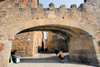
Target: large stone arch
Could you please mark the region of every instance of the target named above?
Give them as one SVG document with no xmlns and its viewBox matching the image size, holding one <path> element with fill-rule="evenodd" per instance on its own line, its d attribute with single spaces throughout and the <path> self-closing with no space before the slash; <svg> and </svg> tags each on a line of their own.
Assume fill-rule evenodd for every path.
<svg viewBox="0 0 100 67">
<path fill-rule="evenodd" d="M 36 30 L 40 28 L 43 26 L 43 27 L 47 27 L 48 29 L 58 30 L 60 28 L 61 31 L 66 31 L 66 33 L 70 34 L 74 37 L 69 38 L 71 39 L 69 45 L 70 43 L 70 56 L 71 60 L 76 61 L 89 62 L 87 63 L 98 65 L 100 60 L 99 55 L 100 55 L 99 50 L 100 49 L 97 42 L 100 38 L 99 28 L 98 26 L 100 26 L 99 21 L 99 16 L 100 14 L 98 9 L 100 9 L 99 6 L 99 0 L 95 1 L 96 0 L 90 1 L 92 0 L 85 0 L 85 3 L 80 5 L 81 6 L 77 9 L 76 5 L 72 5 L 70 9 L 69 9 L 64 6 L 62 6 L 59 8 L 58 9 L 54 8 L 54 6 L 52 7 L 53 4 L 49 5 L 49 8 L 45 9 L 42 5 L 38 5 L 38 7 L 36 9 L 28 6 L 24 9 L 25 8 L 19 8 L 20 4 L 16 5 L 12 7 L 11 6 L 11 5 L 7 3 L 2 3 L 5 5 L 1 6 L 0 5 L 1 11 L 0 23 L 3 25 L 0 25 L 0 32 L 2 32 L 2 40 L 1 38 L 0 43 L 4 43 L 5 45 L 4 50 L 2 51 L 0 51 L 0 61 L 1 59 L 0 63 L 1 67 L 7 67 L 10 53 L 12 41 L 14 38 L 14 36 L 24 30 L 29 29 L 31 28 Z M 81 31 L 84 36 L 80 36 L 79 31 Z M 84 44 L 82 45 L 80 45 L 82 42 L 81 38 L 82 39 L 84 40 L 83 42 Z M 73 31 L 75 32 L 77 32 L 77 31 L 74 30 L 79 30 L 78 31 L 78 33 L 73 33 Z M 53 26 L 53 28 L 48 27 L 49 26 Z M 71 30 L 65 30 L 68 29 L 70 29 Z M 67 28 L 66 29 L 62 29 L 65 28 Z M 84 45 L 85 43 L 87 45 Z M 83 61 L 81 60 L 82 58 L 83 60 Z M 79 47 L 80 49 L 77 48 Z M 38 26 L 39 28 L 37 28 Z M 77 36 L 78 34 L 78 38 Z M 88 44 L 89 42 L 89 46 Z M 77 45 L 78 43 L 79 45 Z M 14 27 L 15 26 L 17 27 Z M 43 29 L 44 31 L 44 28 Z M 74 44 L 75 43 L 77 44 Z M 73 48 L 74 47 L 76 48 Z"/>
<path fill-rule="evenodd" d="M 65 19 L 37 19 L 39 20 L 34 20 L 26 22 L 24 22 L 18 26 L 14 28 L 9 31 L 10 32 L 9 35 L 9 39 L 13 39 L 15 35 L 21 31 L 26 29 L 31 28 L 42 26 L 49 26 L 47 25 L 52 26 L 53 26 L 53 25 L 62 27 L 71 29 L 71 27 L 77 28 L 82 30 L 86 32 L 93 37 L 95 36 L 94 32 L 90 29 L 84 25 L 80 24 L 78 24 L 78 23 L 71 20 Z"/>
<path fill-rule="evenodd" d="M 98 53 L 95 47 L 96 47 L 94 42 L 95 42 L 93 38 L 95 37 L 95 35 L 92 30 L 85 26 L 81 24 L 76 23 L 78 22 L 75 23 L 74 21 L 67 19 L 51 19 L 47 18 L 49 19 L 39 19 L 26 22 L 23 23 L 16 27 L 15 27 L 8 32 L 10 32 L 9 37 L 10 40 L 15 38 L 14 37 L 14 36 L 24 30 L 29 29 L 33 29 L 31 30 L 37 29 L 35 30 L 39 29 L 40 26 L 40 29 L 44 30 L 46 29 L 42 27 L 47 27 L 47 29 L 51 29 L 58 30 L 57 26 L 58 27 L 61 28 L 65 28 L 63 29 L 61 29 L 59 30 L 65 31 L 69 34 L 70 34 L 73 36 L 69 39 L 71 39 L 69 43 L 70 44 L 69 47 L 69 54 L 70 54 L 69 56 L 71 60 L 76 61 L 88 63 L 93 64 L 98 64 L 98 59 L 96 54 Z M 72 33 L 76 30 L 78 30 L 78 32 L 78 34 L 80 30 L 81 33 L 82 31 L 84 36 L 79 35 L 79 37 L 75 37 L 78 35 L 77 33 Z M 68 29 L 72 30 L 73 31 L 64 30 L 64 29 Z M 81 43 L 83 42 L 84 42 L 82 46 Z M 82 41 L 81 39 L 86 39 Z M 49 27 L 50 26 L 52 27 Z"/>
</svg>

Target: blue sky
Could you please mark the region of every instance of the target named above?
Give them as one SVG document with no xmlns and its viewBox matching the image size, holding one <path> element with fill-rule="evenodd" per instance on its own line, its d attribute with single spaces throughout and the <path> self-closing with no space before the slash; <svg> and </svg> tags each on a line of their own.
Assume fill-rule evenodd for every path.
<svg viewBox="0 0 100 67">
<path fill-rule="evenodd" d="M 46 31 L 43 31 L 44 39 L 47 39 L 47 35 Z"/>
<path fill-rule="evenodd" d="M 66 5 L 67 8 L 70 8 L 71 4 L 76 4 L 78 6 L 82 3 L 84 3 L 84 0 L 39 0 L 39 3 L 43 4 L 44 9 L 45 8 L 46 8 L 50 7 L 48 6 L 50 3 L 54 3 L 56 8 L 59 8 L 61 4 L 62 5 Z"/>
<path fill-rule="evenodd" d="M 41 5 L 42 3 L 44 8 L 48 8 L 50 3 L 54 3 L 56 8 L 58 8 L 62 5 L 66 5 L 67 9 L 68 7 L 69 9 L 72 4 L 76 4 L 77 6 L 77 7 L 82 3 L 84 3 L 84 0 L 39 0 L 39 2 Z M 44 32 L 44 39 L 47 39 L 47 34 L 44 30 L 43 34 Z"/>
</svg>

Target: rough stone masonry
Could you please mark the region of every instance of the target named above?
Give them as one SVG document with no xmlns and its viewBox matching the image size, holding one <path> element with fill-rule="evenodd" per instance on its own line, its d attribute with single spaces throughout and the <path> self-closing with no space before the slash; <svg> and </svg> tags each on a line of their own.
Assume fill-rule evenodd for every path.
<svg viewBox="0 0 100 67">
<path fill-rule="evenodd" d="M 33 5 L 27 4 L 26 3 L 26 7 L 24 7 L 18 3 L 13 4 L 7 3 L 4 1 L 0 2 L 0 43 L 2 43 L 4 44 L 4 48 L 1 52 L 0 50 L 0 67 L 7 67 L 9 63 L 9 57 L 11 49 L 12 42 L 14 38 L 15 35 L 18 34 L 23 31 L 26 30 L 32 31 L 33 30 L 48 30 L 50 31 L 61 35 L 68 39 L 69 45 L 69 56 L 70 60 L 75 61 L 87 63 L 92 65 L 96 65 L 99 66 L 100 60 L 100 23 L 100 1 L 98 0 L 84 0 L 84 3 L 82 4 L 77 8 L 77 6 L 75 5 L 71 5 L 71 8 L 66 8 L 66 6 L 64 5 L 60 6 L 60 8 L 55 8 L 53 3 L 49 4 L 49 8 L 43 8 L 43 5 L 41 4 L 34 4 L 38 6 L 35 8 L 31 6 Z"/>
</svg>

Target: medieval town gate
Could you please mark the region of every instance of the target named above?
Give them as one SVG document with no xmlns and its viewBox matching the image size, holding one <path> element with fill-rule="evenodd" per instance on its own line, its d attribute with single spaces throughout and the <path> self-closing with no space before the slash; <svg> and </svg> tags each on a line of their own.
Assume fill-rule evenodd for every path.
<svg viewBox="0 0 100 67">
<path fill-rule="evenodd" d="M 100 4 L 99 0 L 85 0 L 83 4 L 82 3 L 78 9 L 76 5 L 71 5 L 71 8 L 65 8 L 67 7 L 63 5 L 59 8 L 55 8 L 54 6 L 55 5 L 51 3 L 49 6 L 49 8 L 43 8 L 43 5 L 38 3 L 37 8 L 33 8 L 31 5 L 27 4 L 26 7 L 23 8 L 22 9 L 20 4 L 13 4 L 2 2 L 0 2 L 0 43 L 3 43 L 4 45 L 3 49 L 0 52 L 0 66 L 3 67 L 7 67 L 7 66 L 9 62 L 9 56 L 11 48 L 12 42 L 14 38 L 15 35 L 20 33 L 24 31 L 44 30 L 48 30 L 54 33 L 56 33 L 63 36 L 67 39 L 68 39 L 69 43 L 69 54 L 70 60 L 75 61 L 83 62 L 96 65 L 99 65 L 100 58 L 99 54 L 100 55 L 99 51 L 100 41 L 99 42 L 100 36 L 99 28 L 100 26 Z"/>
</svg>

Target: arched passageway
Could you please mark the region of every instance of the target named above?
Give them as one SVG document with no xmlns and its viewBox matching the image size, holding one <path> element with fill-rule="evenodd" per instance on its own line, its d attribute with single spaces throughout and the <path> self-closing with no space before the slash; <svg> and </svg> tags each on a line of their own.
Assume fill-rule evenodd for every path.
<svg viewBox="0 0 100 67">
<path fill-rule="evenodd" d="M 67 26 L 52 25 L 47 25 L 45 26 L 40 26 L 28 28 L 18 32 L 16 35 L 19 34 L 27 32 L 38 31 L 49 31 L 53 33 L 55 33 L 59 35 L 64 37 L 66 41 L 66 44 L 68 44 L 68 50 L 69 48 L 68 52 L 69 50 L 69 56 L 70 60 L 75 61 L 87 63 L 94 63 L 94 61 L 90 61 L 94 59 L 93 56 L 94 58 L 95 50 L 92 49 L 95 49 L 93 45 L 94 45 L 92 35 L 91 35 L 87 32 L 81 29 L 73 27 Z"/>
<path fill-rule="evenodd" d="M 9 51 L 7 52 L 8 54 L 6 56 L 8 60 L 7 63 L 9 60 L 9 55 L 11 48 L 11 42 L 10 41 L 12 40 L 14 39 L 15 35 L 26 32 L 35 31 L 50 31 L 54 33 L 58 34 L 64 37 L 66 40 L 67 41 L 69 50 L 68 49 L 69 53 L 69 56 L 70 60 L 74 61 L 83 62 L 91 64 L 98 64 L 98 58 L 96 54 L 98 53 L 97 49 L 96 48 L 97 45 L 94 44 L 96 44 L 95 42 L 95 38 L 94 40 L 95 35 L 89 28 L 83 25 L 77 23 L 73 23 L 74 21 L 66 19 L 38 19 L 31 21 L 27 22 L 23 22 L 23 23 L 13 28 L 9 28 L 12 30 L 9 30 L 9 35 L 8 33 L 9 39 L 9 40 L 11 40 L 6 42 L 8 42 L 7 44 L 9 43 L 9 48 L 7 47 Z M 0 42 L 2 43 L 3 42 L 4 44 L 4 41 Z"/>
<path fill-rule="evenodd" d="M 43 8 L 43 6 L 42 4 L 38 4 L 37 8 L 30 7 L 30 5 L 26 5 L 26 6 L 24 9 L 22 5 L 21 7 L 20 4 L 16 4 L 12 5 L 8 3 L 2 3 L 1 6 L 1 15 L 0 20 L 1 24 L 0 29 L 0 43 L 6 44 L 3 47 L 2 51 L 0 51 L 0 59 L 2 60 L 0 65 L 4 67 L 7 67 L 9 59 L 10 52 L 11 48 L 12 42 L 16 34 L 24 33 L 24 31 L 42 31 L 50 31 L 54 33 L 56 33 L 62 36 L 67 40 L 69 47 L 69 54 L 70 60 L 76 61 L 89 63 L 90 64 L 99 65 L 100 61 L 99 57 L 100 53 L 99 49 L 100 49 L 99 45 L 98 44 L 100 38 L 99 33 L 99 15 L 99 11 L 96 9 L 99 9 L 99 0 L 84 0 L 85 3 L 81 4 L 79 8 L 76 7 L 76 5 L 71 5 L 71 7 L 70 9 L 63 5 L 59 8 L 55 8 L 54 6 L 55 5 L 51 3 L 49 6 L 49 8 Z M 90 11 L 91 10 L 93 11 Z"/>
</svg>

